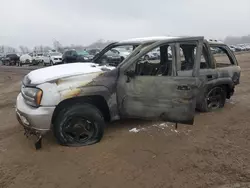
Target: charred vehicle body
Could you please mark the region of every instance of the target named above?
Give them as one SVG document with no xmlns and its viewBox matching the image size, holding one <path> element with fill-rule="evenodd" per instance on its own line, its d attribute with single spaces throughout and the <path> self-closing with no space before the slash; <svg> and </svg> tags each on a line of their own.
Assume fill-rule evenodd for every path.
<svg viewBox="0 0 250 188">
<path fill-rule="evenodd" d="M 227 98 L 233 95 L 235 86 L 239 84 L 240 74 L 240 68 L 236 59 L 229 47 L 222 43 L 206 40 L 202 37 L 152 37 L 150 38 L 137 38 L 110 44 L 105 48 L 89 63 L 77 63 L 67 64 L 35 70 L 24 77 L 21 92 L 17 97 L 16 108 L 17 118 L 24 127 L 26 132 L 38 135 L 39 140 L 48 131 L 52 130 L 59 144 L 70 146 L 82 146 L 96 143 L 100 141 L 104 132 L 105 122 L 128 118 L 157 119 L 178 123 L 189 124 L 194 124 L 195 109 L 206 112 L 223 107 Z M 133 46 L 133 52 L 116 66 L 103 61 L 103 57 L 111 50 L 121 46 Z M 145 60 L 144 55 L 158 48 L 160 52 L 159 59 L 153 60 Z M 216 55 L 211 52 L 211 48 L 217 48 L 223 51 L 224 55 Z"/>
</svg>

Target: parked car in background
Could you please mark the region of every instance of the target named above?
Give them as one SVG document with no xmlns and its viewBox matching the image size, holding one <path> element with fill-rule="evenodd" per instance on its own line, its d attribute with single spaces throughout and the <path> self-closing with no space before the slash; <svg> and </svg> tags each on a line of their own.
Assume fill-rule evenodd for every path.
<svg viewBox="0 0 250 188">
<path fill-rule="evenodd" d="M 242 51 L 242 48 L 240 46 L 236 45 L 234 47 L 236 52 Z"/>
<path fill-rule="evenodd" d="M 235 46 L 231 46 L 233 45 L 229 46 L 230 50 L 234 52 L 236 51 Z"/>
<path fill-rule="evenodd" d="M 160 57 L 160 52 L 157 50 L 159 49 L 152 51 L 148 53 L 144 56 L 144 60 L 153 60 L 161 58 Z"/>
<path fill-rule="evenodd" d="M 120 62 L 124 60 L 118 53 L 113 50 L 115 49 L 111 49 L 104 54 L 102 56 L 100 60 L 100 64 L 104 64 L 102 65 L 108 64 L 113 66 L 117 66 Z"/>
<path fill-rule="evenodd" d="M 94 49 L 89 49 L 86 51 L 90 54 L 88 55 L 93 55 L 94 56 L 98 54 L 101 50 L 102 49 L 96 48 L 92 48 Z"/>
<path fill-rule="evenodd" d="M 27 54 L 25 54 L 20 56 L 20 66 L 25 65 L 29 65 L 36 64 L 37 63 L 33 57 L 33 54 L 31 53 Z"/>
<path fill-rule="evenodd" d="M 91 55 L 85 50 L 68 50 L 66 51 L 65 51 L 62 57 L 62 62 L 65 63 L 84 62 L 88 62 L 92 60 L 94 56 L 95 55 Z"/>
<path fill-rule="evenodd" d="M 122 62 L 127 56 L 129 56 L 132 51 L 131 49 L 122 48 L 120 47 L 121 48 L 116 48 L 112 49 L 112 52 L 119 54 L 119 55 L 121 59 Z"/>
<path fill-rule="evenodd" d="M 49 52 L 44 54 L 44 56 L 42 56 L 41 61 L 41 62 L 43 65 L 44 66 L 49 65 L 54 66 L 52 65 L 62 64 L 62 54 L 60 52 L 56 52 L 52 51 L 54 52 Z"/>
<path fill-rule="evenodd" d="M 44 59 L 44 54 L 42 53 L 36 53 L 34 54 L 33 55 L 33 59 L 38 63 L 42 63 L 43 57 Z"/>
<path fill-rule="evenodd" d="M 2 64 L 5 65 L 11 66 L 12 65 L 16 65 L 18 66 L 20 62 L 19 59 L 20 61 L 20 57 L 15 53 L 11 53 L 9 54 L 8 54 L 3 57 L 2 58 Z"/>
</svg>

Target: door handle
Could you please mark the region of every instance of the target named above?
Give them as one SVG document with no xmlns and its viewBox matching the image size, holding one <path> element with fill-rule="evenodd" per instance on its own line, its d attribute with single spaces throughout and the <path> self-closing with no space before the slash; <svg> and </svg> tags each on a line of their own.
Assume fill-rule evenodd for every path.
<svg viewBox="0 0 250 188">
<path fill-rule="evenodd" d="M 178 85 L 177 88 L 177 90 L 190 90 L 191 89 L 190 86 L 186 85 Z"/>
<path fill-rule="evenodd" d="M 212 79 L 214 77 L 211 75 L 207 75 L 207 79 Z"/>
</svg>

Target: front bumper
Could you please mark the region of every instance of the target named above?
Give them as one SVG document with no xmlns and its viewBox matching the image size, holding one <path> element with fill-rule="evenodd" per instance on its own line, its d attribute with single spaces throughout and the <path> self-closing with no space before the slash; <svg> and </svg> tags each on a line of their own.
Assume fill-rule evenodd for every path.
<svg viewBox="0 0 250 188">
<path fill-rule="evenodd" d="M 54 65 L 58 64 L 62 64 L 62 60 L 52 60 L 52 61 Z"/>
<path fill-rule="evenodd" d="M 35 108 L 30 106 L 25 103 L 24 99 L 20 93 L 17 98 L 16 105 L 16 111 L 17 119 L 21 125 L 26 129 L 24 130 L 30 130 L 28 131 L 33 132 L 39 134 L 44 134 L 51 129 L 51 123 L 52 117 L 55 107 L 43 107 Z"/>
</svg>

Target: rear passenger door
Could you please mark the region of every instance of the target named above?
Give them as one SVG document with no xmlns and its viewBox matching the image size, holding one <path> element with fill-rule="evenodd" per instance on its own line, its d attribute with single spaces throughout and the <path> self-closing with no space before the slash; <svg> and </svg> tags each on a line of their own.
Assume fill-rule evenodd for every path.
<svg viewBox="0 0 250 188">
<path fill-rule="evenodd" d="M 217 71 L 219 79 L 220 78 L 230 78 L 234 85 L 239 83 L 240 75 L 240 68 L 234 54 L 227 45 L 210 45 L 210 49 L 213 49 L 215 53 L 212 55 L 215 67 Z"/>
</svg>

